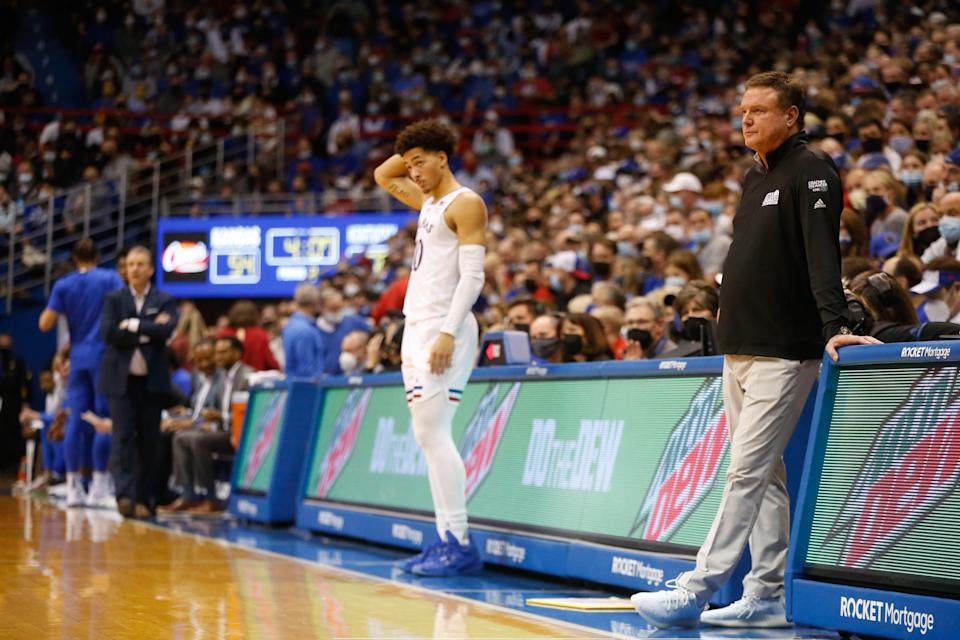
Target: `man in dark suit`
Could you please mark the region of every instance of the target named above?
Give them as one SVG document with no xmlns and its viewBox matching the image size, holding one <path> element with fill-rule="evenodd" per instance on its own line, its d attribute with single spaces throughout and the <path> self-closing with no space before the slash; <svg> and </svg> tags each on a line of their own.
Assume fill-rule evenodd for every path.
<svg viewBox="0 0 960 640">
<path fill-rule="evenodd" d="M 177 305 L 171 296 L 151 286 L 150 279 L 154 272 L 150 250 L 140 245 L 128 251 L 126 265 L 128 287 L 106 295 L 101 319 L 101 332 L 107 345 L 101 365 L 97 391 L 107 396 L 113 425 L 113 447 L 111 453 L 111 466 L 115 481 L 118 509 L 124 517 L 150 518 L 155 509 L 155 453 L 159 434 L 161 411 L 170 400 L 171 390 L 169 363 L 166 353 L 166 344 L 176 326 L 178 314 Z"/>
<path fill-rule="evenodd" d="M 255 370 L 243 363 L 244 345 L 235 336 L 227 336 L 216 339 L 214 357 L 223 374 L 220 383 L 218 401 L 215 408 L 209 407 L 202 409 L 199 414 L 202 419 L 196 427 L 176 433 L 173 440 L 173 465 L 176 485 L 183 491 L 182 497 L 163 511 L 185 511 L 202 514 L 216 513 L 224 509 L 216 499 L 212 453 L 234 453 L 231 437 L 231 407 L 233 393 L 248 390 L 248 377 Z M 204 499 L 198 503 L 195 488 L 203 493 Z"/>
</svg>

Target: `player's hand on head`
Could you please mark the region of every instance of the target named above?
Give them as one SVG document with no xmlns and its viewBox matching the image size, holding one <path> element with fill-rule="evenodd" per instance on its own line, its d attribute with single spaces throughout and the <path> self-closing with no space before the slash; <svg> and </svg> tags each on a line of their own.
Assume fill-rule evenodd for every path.
<svg viewBox="0 0 960 640">
<path fill-rule="evenodd" d="M 429 357 L 431 373 L 438 375 L 442 373 L 451 366 L 454 347 L 454 338 L 450 334 L 444 333 L 440 333 L 434 342 L 430 350 Z"/>
</svg>

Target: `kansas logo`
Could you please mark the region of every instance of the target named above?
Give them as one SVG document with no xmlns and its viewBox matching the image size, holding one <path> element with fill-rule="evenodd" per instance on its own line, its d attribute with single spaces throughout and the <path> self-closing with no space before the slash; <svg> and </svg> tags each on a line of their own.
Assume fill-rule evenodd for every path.
<svg viewBox="0 0 960 640">
<path fill-rule="evenodd" d="M 495 455 L 521 388 L 521 383 L 514 383 L 501 401 L 497 403 L 501 385 L 493 384 L 484 395 L 463 434 L 459 447 L 466 471 L 466 496 L 468 500 L 488 475 L 492 467 Z"/>
<path fill-rule="evenodd" d="M 727 426 L 722 401 L 722 382 L 719 377 L 705 381 L 691 401 L 689 408 L 673 430 L 640 510 L 630 531 L 630 536 L 653 541 L 668 541 L 712 489 L 717 478 L 722 459 L 728 447 Z"/>
<path fill-rule="evenodd" d="M 853 475 L 856 479 L 844 502 L 836 521 L 825 537 L 826 544 L 842 538 L 840 566 L 865 569 L 892 548 L 903 535 L 927 517 L 940 503 L 957 490 L 960 477 L 960 396 L 954 394 L 958 369 L 944 368 L 927 370 L 912 387 L 906 399 L 884 422 L 876 434 L 861 468 Z"/>
<path fill-rule="evenodd" d="M 319 475 L 314 494 L 321 498 L 326 497 L 348 461 L 353 451 L 359 431 L 373 392 L 372 388 L 365 389 L 355 389 L 351 391 L 335 421 L 332 438 L 328 447 L 322 458 Z"/>
</svg>

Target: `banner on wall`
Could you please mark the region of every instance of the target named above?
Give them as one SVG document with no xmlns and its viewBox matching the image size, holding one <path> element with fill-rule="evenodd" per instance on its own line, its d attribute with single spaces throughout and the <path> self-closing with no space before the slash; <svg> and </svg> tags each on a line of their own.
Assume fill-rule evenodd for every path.
<svg viewBox="0 0 960 640">
<path fill-rule="evenodd" d="M 614 379 L 473 382 L 467 385 L 454 422 L 454 437 L 466 465 L 468 506 L 472 520 L 619 543 L 694 548 L 703 543 L 719 503 L 728 457 L 727 434 L 719 375 Z M 307 499 L 426 514 L 432 510 L 426 463 L 415 440 L 402 385 L 358 388 L 327 388 L 305 490 Z"/>
</svg>

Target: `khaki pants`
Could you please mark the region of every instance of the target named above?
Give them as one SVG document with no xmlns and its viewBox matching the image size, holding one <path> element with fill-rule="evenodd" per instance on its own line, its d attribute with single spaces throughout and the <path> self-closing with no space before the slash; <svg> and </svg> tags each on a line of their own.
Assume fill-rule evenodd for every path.
<svg viewBox="0 0 960 640">
<path fill-rule="evenodd" d="M 678 577 L 678 585 L 695 593 L 699 603 L 704 604 L 728 579 L 749 542 L 753 567 L 744 580 L 744 595 L 765 598 L 781 595 L 789 538 L 789 499 L 786 487 L 786 473 L 782 456 L 819 372 L 819 360 L 798 361 L 756 356 L 725 356 L 723 370 L 724 403 L 731 442 L 730 460 L 721 501 L 711 528 L 697 555 L 696 568 Z"/>
</svg>

